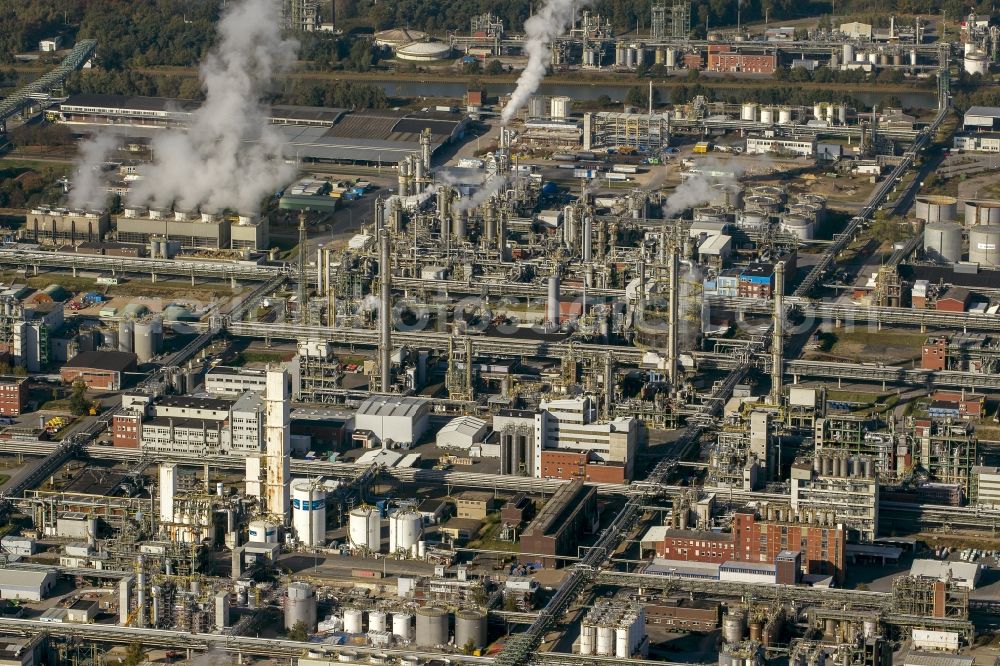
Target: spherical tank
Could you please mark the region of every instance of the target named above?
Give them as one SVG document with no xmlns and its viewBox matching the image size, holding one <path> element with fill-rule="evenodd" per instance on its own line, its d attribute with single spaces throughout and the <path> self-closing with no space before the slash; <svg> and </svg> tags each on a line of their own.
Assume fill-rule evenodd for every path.
<svg viewBox="0 0 1000 666">
<path fill-rule="evenodd" d="M 422 532 L 422 517 L 414 511 L 399 511 L 390 518 L 389 530 L 389 553 L 396 553 L 402 551 L 408 552 L 415 548 Z"/>
<path fill-rule="evenodd" d="M 967 201 L 965 204 L 965 226 L 969 227 L 977 225 L 991 225 L 1000 224 L 1000 201 Z"/>
<path fill-rule="evenodd" d="M 292 524 L 299 541 L 308 546 L 321 545 L 325 543 L 326 531 L 326 492 L 321 483 L 306 479 L 299 479 L 292 482 L 290 486 L 292 513 Z"/>
<path fill-rule="evenodd" d="M 317 601 L 313 587 L 307 583 L 301 582 L 294 582 L 289 584 L 286 590 L 284 614 L 285 628 L 290 630 L 300 621 L 304 623 L 309 631 L 315 631 L 317 623 Z"/>
<path fill-rule="evenodd" d="M 806 217 L 796 214 L 787 214 L 782 216 L 780 225 L 781 230 L 794 235 L 801 240 L 809 240 L 813 239 L 814 222 Z"/>
<path fill-rule="evenodd" d="M 932 260 L 953 263 L 961 261 L 962 243 L 962 227 L 955 222 L 935 222 L 926 225 L 924 229 L 924 251 L 927 257 Z"/>
<path fill-rule="evenodd" d="M 448 644 L 448 614 L 445 609 L 431 606 L 423 606 L 416 611 L 416 645 L 429 647 Z"/>
<path fill-rule="evenodd" d="M 359 507 L 349 513 L 349 523 L 348 534 L 351 545 L 358 549 L 380 552 L 380 518 L 377 509 L 373 507 Z"/>
<path fill-rule="evenodd" d="M 970 229 L 969 236 L 970 240 L 969 261 L 977 263 L 981 266 L 994 267 L 1000 266 L 1000 225 L 978 225 Z"/>
<path fill-rule="evenodd" d="M 741 120 L 746 121 L 756 121 L 757 104 L 748 102 L 743 104 L 741 108 Z"/>
<path fill-rule="evenodd" d="M 925 196 L 917 196 L 915 202 L 915 217 L 929 223 L 946 221 L 950 222 L 955 220 L 957 216 L 957 201 L 954 197 L 938 195 L 929 195 Z"/>
<path fill-rule="evenodd" d="M 556 96 L 551 98 L 550 107 L 550 114 L 552 118 L 568 118 L 571 113 L 572 99 L 567 96 Z"/>
<path fill-rule="evenodd" d="M 278 543 L 278 526 L 275 522 L 264 520 L 255 520 L 250 522 L 249 527 L 249 541 L 261 543 Z"/>
<path fill-rule="evenodd" d="M 455 615 L 455 643 L 456 647 L 462 648 L 471 643 L 475 649 L 484 648 L 487 642 L 487 613 L 479 610 L 458 610 Z"/>
<path fill-rule="evenodd" d="M 134 349 L 134 322 L 130 319 L 123 319 L 119 322 L 118 333 L 118 345 L 119 351 L 133 353 Z"/>
<path fill-rule="evenodd" d="M 774 109 L 771 107 L 762 107 L 760 111 L 760 122 L 764 124 L 774 124 Z"/>
<path fill-rule="evenodd" d="M 384 611 L 378 610 L 373 610 L 369 612 L 368 619 L 368 632 L 382 632 L 386 631 L 387 621 L 387 615 Z"/>
<path fill-rule="evenodd" d="M 392 633 L 402 641 L 411 641 L 413 638 L 412 623 L 412 616 L 408 613 L 394 613 L 392 617 Z"/>
</svg>

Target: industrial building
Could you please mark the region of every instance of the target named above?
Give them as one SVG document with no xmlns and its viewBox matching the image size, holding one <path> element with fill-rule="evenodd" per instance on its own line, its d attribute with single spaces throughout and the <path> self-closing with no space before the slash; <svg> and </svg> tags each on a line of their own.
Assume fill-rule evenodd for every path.
<svg viewBox="0 0 1000 666">
<path fill-rule="evenodd" d="M 563 563 L 558 556 L 575 556 L 578 545 L 585 532 L 592 531 L 597 519 L 596 506 L 596 492 L 594 488 L 585 486 L 581 480 L 575 480 L 562 486 L 548 501 L 522 533 L 520 538 L 521 552 L 538 556 L 545 566 L 558 567 Z"/>
<path fill-rule="evenodd" d="M 382 445 L 388 448 L 392 446 L 408 446 L 416 444 L 427 429 L 430 409 L 428 402 L 423 399 L 411 397 L 373 396 L 364 401 L 357 409 L 354 425 L 355 431 L 367 431 L 372 433 Z"/>
<path fill-rule="evenodd" d="M 17 569 L 0 569 L 0 599 L 7 600 L 32 601 L 40 601 L 48 597 L 56 582 L 56 575 L 50 571 L 36 571 Z"/>
<path fill-rule="evenodd" d="M 24 237 L 45 245 L 77 245 L 87 242 L 99 242 L 104 240 L 110 229 L 110 216 L 106 210 L 98 211 L 71 210 L 62 208 L 52 208 L 40 207 L 27 210 L 26 223 L 23 232 Z"/>
<path fill-rule="evenodd" d="M 137 371 L 137 356 L 131 353 L 118 351 L 86 351 L 78 354 L 64 364 L 60 370 L 60 375 L 63 381 L 70 384 L 81 380 L 90 390 L 117 391 L 124 387 L 126 374 Z"/>
<path fill-rule="evenodd" d="M 535 476 L 541 478 L 584 479 L 590 481 L 621 483 L 631 479 L 639 436 L 639 422 L 631 418 L 623 418 L 607 421 L 598 420 L 597 404 L 590 396 L 576 399 L 542 401 L 535 416 Z"/>
</svg>

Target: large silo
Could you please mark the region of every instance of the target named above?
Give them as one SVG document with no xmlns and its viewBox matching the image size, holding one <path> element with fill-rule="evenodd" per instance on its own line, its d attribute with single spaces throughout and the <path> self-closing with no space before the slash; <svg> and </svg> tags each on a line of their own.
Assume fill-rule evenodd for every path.
<svg viewBox="0 0 1000 666">
<path fill-rule="evenodd" d="M 1000 225 L 979 225 L 970 229 L 969 236 L 970 240 L 969 261 L 985 267 L 1000 267 Z"/>
<path fill-rule="evenodd" d="M 118 345 L 119 351 L 134 353 L 134 322 L 130 319 L 125 318 L 119 322 L 118 339 Z"/>
<path fill-rule="evenodd" d="M 431 606 L 424 606 L 416 610 L 416 644 L 420 646 L 429 647 L 448 644 L 448 623 L 449 619 L 448 612 L 442 608 Z"/>
<path fill-rule="evenodd" d="M 292 629 L 299 621 L 303 622 L 309 631 L 315 631 L 317 624 L 317 600 L 313 587 L 307 583 L 301 582 L 294 582 L 289 584 L 286 590 L 284 614 L 285 628 Z"/>
<path fill-rule="evenodd" d="M 965 202 L 965 214 L 964 223 L 966 227 L 970 227 L 978 225 L 995 225 L 1000 224 L 1000 201 L 992 200 L 970 200 Z"/>
<path fill-rule="evenodd" d="M 455 615 L 455 647 L 464 648 L 471 643 L 473 649 L 480 649 L 486 646 L 487 640 L 487 612 L 469 609 L 457 611 Z"/>
<path fill-rule="evenodd" d="M 916 197 L 915 204 L 915 217 L 929 223 L 937 222 L 954 221 L 957 216 L 957 200 L 953 197 L 941 195 L 926 195 Z"/>
<path fill-rule="evenodd" d="M 962 240 L 962 227 L 955 222 L 935 222 L 924 226 L 924 253 L 930 260 L 954 263 L 961 260 Z"/>
<path fill-rule="evenodd" d="M 348 534 L 349 542 L 355 550 L 375 552 L 380 552 L 381 533 L 380 518 L 377 508 L 366 506 L 354 509 L 349 515 Z"/>
<path fill-rule="evenodd" d="M 419 513 L 411 510 L 401 510 L 392 515 L 389 520 L 389 553 L 408 552 L 415 549 L 422 533 L 422 518 Z"/>
<path fill-rule="evenodd" d="M 134 352 L 137 356 L 140 363 L 145 363 L 151 361 L 156 354 L 156 340 L 153 321 L 150 317 L 149 318 L 134 322 Z"/>
<path fill-rule="evenodd" d="M 292 524 L 299 541 L 307 546 L 324 545 L 326 536 L 326 491 L 320 480 L 298 479 L 291 483 Z"/>
<path fill-rule="evenodd" d="M 397 636 L 398 640 L 407 642 L 413 640 L 412 615 L 405 612 L 398 612 L 392 614 L 392 631 L 393 635 Z"/>
</svg>

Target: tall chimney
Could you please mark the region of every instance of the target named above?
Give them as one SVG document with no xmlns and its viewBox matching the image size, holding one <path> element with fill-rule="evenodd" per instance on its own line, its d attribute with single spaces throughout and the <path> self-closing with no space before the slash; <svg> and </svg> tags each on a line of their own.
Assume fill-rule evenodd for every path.
<svg viewBox="0 0 1000 666">
<path fill-rule="evenodd" d="M 772 343 L 771 398 L 773 404 L 780 404 L 782 395 L 783 355 L 783 339 L 784 307 L 783 303 L 784 289 L 784 261 L 778 261 L 775 266 L 775 280 L 773 302 L 774 306 Z"/>
<path fill-rule="evenodd" d="M 668 256 L 668 329 L 667 359 L 668 381 L 671 388 L 675 388 L 677 383 L 679 308 L 680 289 L 679 278 L 679 259 L 676 244 L 671 244 Z"/>
<path fill-rule="evenodd" d="M 380 336 L 380 355 L 381 389 L 383 393 L 389 393 L 391 386 L 391 353 L 392 349 L 391 334 L 390 290 L 391 285 L 390 250 L 391 245 L 387 229 L 383 227 L 380 234 L 380 255 L 379 268 L 381 280 L 381 293 L 379 314 Z"/>
</svg>

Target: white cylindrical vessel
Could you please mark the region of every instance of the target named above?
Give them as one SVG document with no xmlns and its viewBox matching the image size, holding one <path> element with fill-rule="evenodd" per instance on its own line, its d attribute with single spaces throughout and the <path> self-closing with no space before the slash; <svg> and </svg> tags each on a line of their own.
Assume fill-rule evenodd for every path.
<svg viewBox="0 0 1000 666">
<path fill-rule="evenodd" d="M 368 632 L 382 632 L 386 631 L 387 621 L 387 615 L 384 611 L 378 610 L 373 610 L 369 612 L 368 619 Z"/>
<path fill-rule="evenodd" d="M 414 511 L 408 510 L 402 510 L 392 515 L 389 520 L 389 552 L 393 554 L 403 552 L 409 553 L 415 549 L 422 533 L 422 517 Z"/>
<path fill-rule="evenodd" d="M 376 507 L 358 507 L 349 513 L 348 537 L 351 545 L 358 550 L 367 550 L 371 552 L 379 552 L 381 544 L 380 523 L 380 517 Z"/>
<path fill-rule="evenodd" d="M 413 633 L 412 624 L 413 616 L 408 613 L 394 613 L 392 616 L 392 633 L 402 641 L 413 641 Z"/>
<path fill-rule="evenodd" d="M 297 538 L 303 545 L 312 546 L 325 544 L 326 534 L 326 490 L 318 480 L 298 479 L 291 483 L 292 524 Z"/>
<path fill-rule="evenodd" d="M 363 612 L 359 609 L 353 608 L 349 608 L 344 610 L 344 632 L 350 634 L 359 634 L 363 633 Z"/>
</svg>

